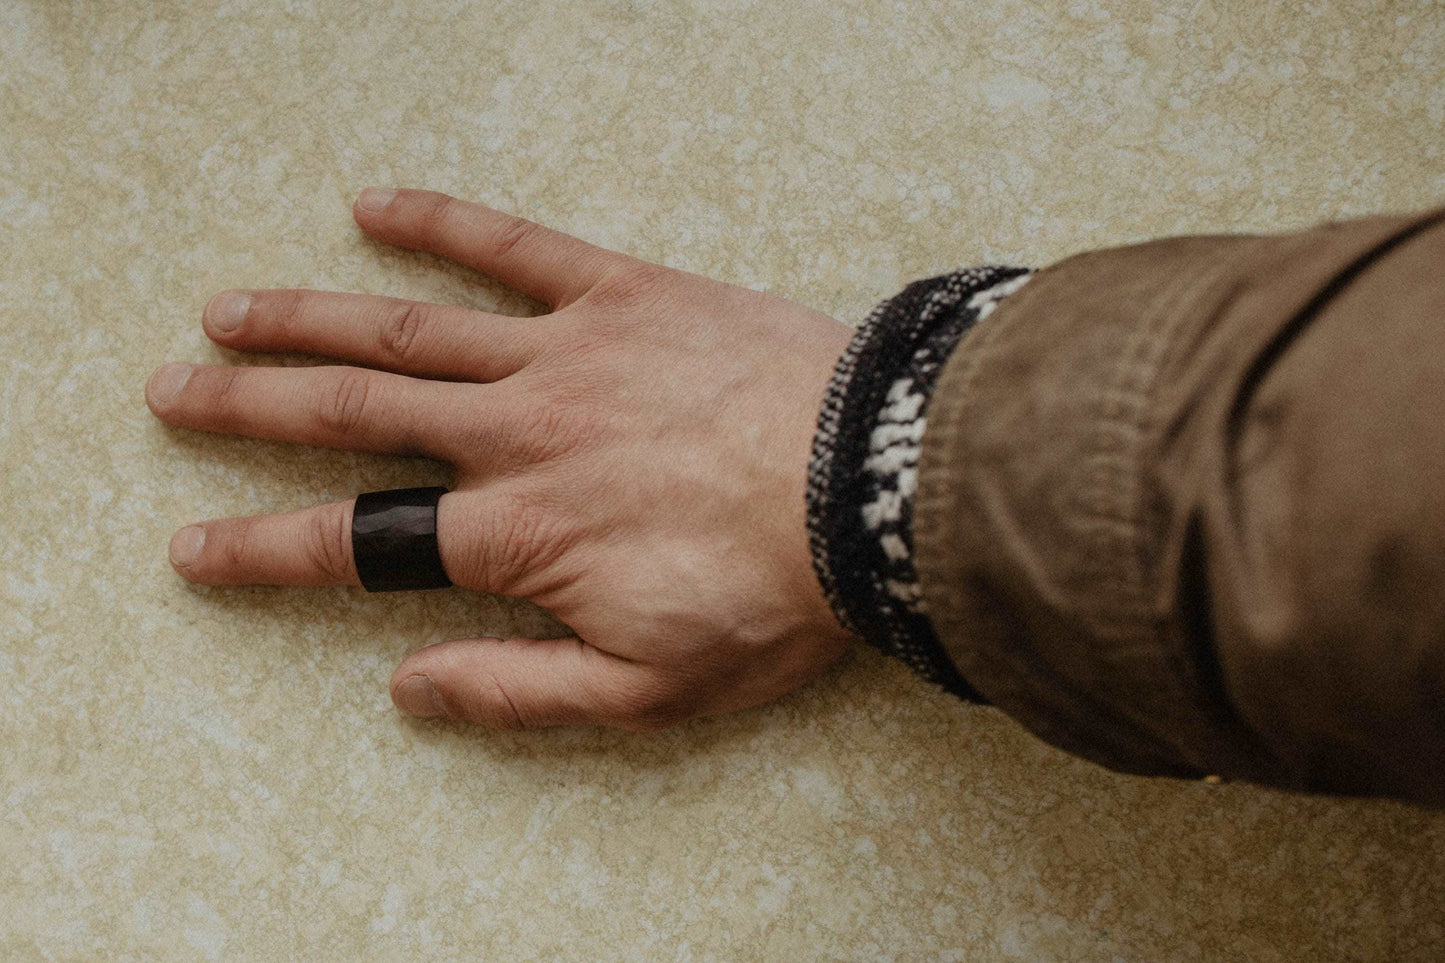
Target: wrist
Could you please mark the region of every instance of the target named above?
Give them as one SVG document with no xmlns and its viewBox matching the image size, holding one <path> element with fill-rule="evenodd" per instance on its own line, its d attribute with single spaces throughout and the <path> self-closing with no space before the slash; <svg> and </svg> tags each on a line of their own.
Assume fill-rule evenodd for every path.
<svg viewBox="0 0 1445 963">
<path fill-rule="evenodd" d="M 815 573 L 824 596 L 842 626 L 877 648 L 908 663 L 918 673 L 962 697 L 978 698 L 945 654 L 924 611 L 912 558 L 913 503 L 927 407 L 937 375 L 966 332 L 1004 297 L 1027 281 L 1028 269 L 988 266 L 921 281 L 878 307 L 861 326 L 838 361 L 819 416 L 807 489 L 808 531 Z"/>
</svg>

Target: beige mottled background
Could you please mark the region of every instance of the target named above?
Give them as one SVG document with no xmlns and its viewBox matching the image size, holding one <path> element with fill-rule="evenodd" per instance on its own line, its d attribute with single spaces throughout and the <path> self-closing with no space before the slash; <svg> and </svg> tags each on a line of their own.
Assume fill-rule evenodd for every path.
<svg viewBox="0 0 1445 963">
<path fill-rule="evenodd" d="M 1351 213 L 1420 206 L 1445 197 L 1445 15 L 1439 2 L 943 2 L 939 0 L 506 0 L 490 3 L 0 1 L 0 790 L 0 960 L 402 959 L 887 960 L 1431 960 L 1445 941 L 1445 817 L 1405 807 L 1116 777 L 1042 747 L 995 711 L 959 705 L 864 651 L 817 684 L 767 708 L 646 737 L 587 729 L 505 735 L 400 719 L 385 694 L 390 669 L 414 645 L 452 635 L 547 630 L 540 613 L 468 593 L 373 597 L 346 590 L 208 590 L 185 586 L 165 563 L 169 532 L 197 517 L 287 509 L 371 489 L 445 478 L 438 466 L 167 431 L 147 414 L 141 384 L 162 360 L 222 360 L 198 326 L 201 305 L 219 287 L 303 285 L 528 309 L 462 271 L 365 242 L 348 217 L 354 191 L 373 182 L 429 186 L 483 200 L 645 257 L 792 296 L 851 321 L 915 276 L 987 259 L 1043 263 L 1077 249 L 1180 231 L 1284 228 Z"/>
</svg>

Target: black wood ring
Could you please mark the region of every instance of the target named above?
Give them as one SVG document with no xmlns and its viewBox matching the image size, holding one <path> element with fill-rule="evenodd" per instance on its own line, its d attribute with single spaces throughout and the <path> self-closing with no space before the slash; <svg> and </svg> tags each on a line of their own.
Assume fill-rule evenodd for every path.
<svg viewBox="0 0 1445 963">
<path fill-rule="evenodd" d="M 365 493 L 356 497 L 351 530 L 353 556 L 362 587 L 371 592 L 444 588 L 452 586 L 442 564 L 436 534 L 437 507 L 440 497 L 448 491 L 441 487 L 423 487 Z"/>
</svg>

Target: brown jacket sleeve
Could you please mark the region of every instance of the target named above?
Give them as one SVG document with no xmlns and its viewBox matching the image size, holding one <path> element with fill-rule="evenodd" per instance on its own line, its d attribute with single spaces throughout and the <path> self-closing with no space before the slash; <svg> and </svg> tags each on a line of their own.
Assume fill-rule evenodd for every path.
<svg viewBox="0 0 1445 963">
<path fill-rule="evenodd" d="M 930 404 L 913 538 L 924 600 L 938 634 L 965 679 L 1040 737 L 1113 768 L 1142 774 L 1215 774 L 1293 788 L 1445 803 L 1445 208 L 1422 214 L 1338 222 L 1290 235 L 1185 237 L 1081 254 L 1044 269 L 966 336 L 950 358 Z"/>
</svg>

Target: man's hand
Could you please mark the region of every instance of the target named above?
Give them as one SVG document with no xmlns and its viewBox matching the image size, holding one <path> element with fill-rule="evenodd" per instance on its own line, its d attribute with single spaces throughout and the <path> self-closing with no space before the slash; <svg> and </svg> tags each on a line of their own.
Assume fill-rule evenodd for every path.
<svg viewBox="0 0 1445 963">
<path fill-rule="evenodd" d="M 578 636 L 561 640 L 467 639 L 427 646 L 402 661 L 390 685 L 397 707 L 415 716 L 445 715 L 503 728 L 588 723 L 643 729 L 744 708 L 776 697 L 814 677 L 849 645 L 815 582 L 805 532 L 804 491 L 811 441 L 825 385 L 851 334 L 844 325 L 793 302 L 636 260 L 494 210 L 428 191 L 367 189 L 352 211 L 361 228 L 381 241 L 451 257 L 550 305 L 553 313 L 528 320 L 390 298 L 300 290 L 223 291 L 205 308 L 204 329 L 217 344 L 245 351 L 302 351 L 368 365 L 300 368 L 166 365 L 147 384 L 147 403 L 160 418 L 176 426 L 337 448 L 424 455 L 453 463 L 458 477 L 438 508 L 438 542 L 445 570 L 458 586 L 534 600 L 564 620 Z M 204 584 L 358 585 L 352 558 L 350 501 L 276 515 L 210 521 L 180 530 L 171 542 L 172 563 L 185 578 Z"/>
</svg>

